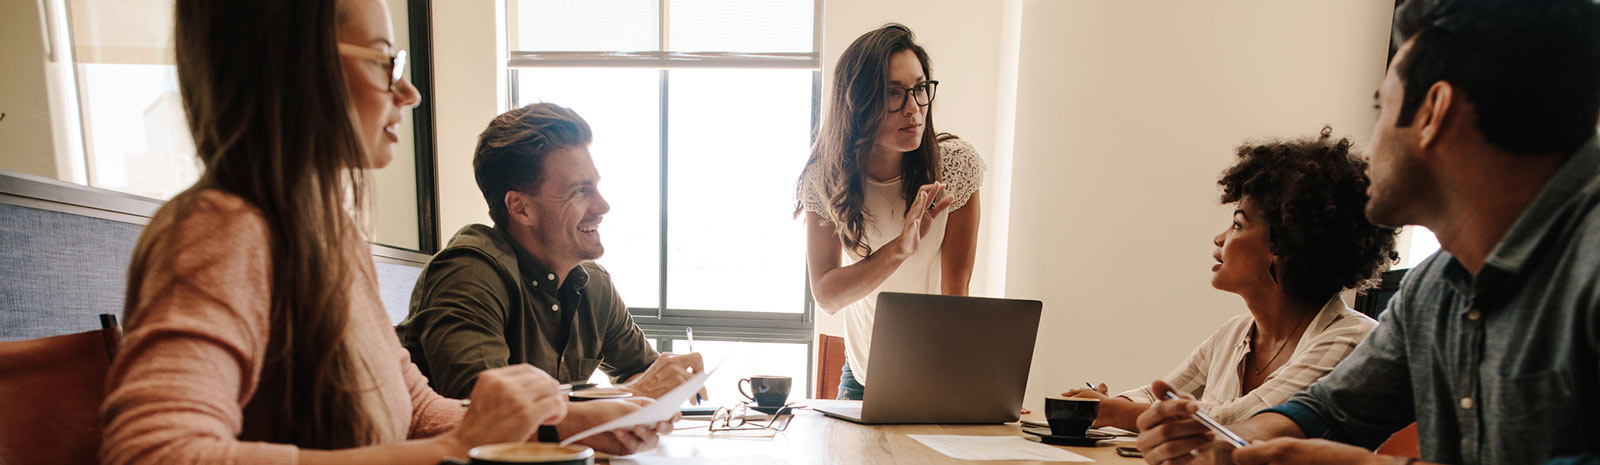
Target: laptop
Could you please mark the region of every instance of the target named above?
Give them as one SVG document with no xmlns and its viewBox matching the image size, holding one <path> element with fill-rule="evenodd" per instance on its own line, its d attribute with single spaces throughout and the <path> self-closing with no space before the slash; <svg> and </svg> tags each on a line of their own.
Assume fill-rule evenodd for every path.
<svg viewBox="0 0 1600 465">
<path fill-rule="evenodd" d="M 818 406 L 813 409 L 829 416 L 863 424 L 994 424 L 1018 421 L 1033 352 L 1042 305 L 1040 301 L 883 292 L 879 294 L 869 356 L 870 378 L 862 403 L 845 406 Z"/>
</svg>

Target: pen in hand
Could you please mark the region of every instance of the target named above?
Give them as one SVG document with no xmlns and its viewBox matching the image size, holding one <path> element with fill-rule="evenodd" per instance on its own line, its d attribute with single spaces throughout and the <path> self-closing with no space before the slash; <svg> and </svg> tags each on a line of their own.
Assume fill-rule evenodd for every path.
<svg viewBox="0 0 1600 465">
<path fill-rule="evenodd" d="M 689 353 L 694 353 L 694 340 L 692 327 L 686 327 L 685 328 Z M 701 395 L 697 392 L 693 400 L 693 404 L 698 405 L 701 403 Z"/>
<path fill-rule="evenodd" d="M 1225 438 L 1230 443 L 1238 447 L 1247 447 L 1250 443 L 1231 431 L 1202 411 L 1196 408 L 1195 416 L 1198 421 Z M 1170 390 L 1165 393 L 1165 398 L 1171 400 L 1180 400 L 1181 398 Z"/>
</svg>

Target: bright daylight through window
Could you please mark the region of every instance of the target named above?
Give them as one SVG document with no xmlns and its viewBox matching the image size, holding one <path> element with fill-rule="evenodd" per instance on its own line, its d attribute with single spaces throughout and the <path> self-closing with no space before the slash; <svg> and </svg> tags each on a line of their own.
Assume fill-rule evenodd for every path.
<svg viewBox="0 0 1600 465">
<path fill-rule="evenodd" d="M 607 250 L 598 262 L 612 272 L 616 286 L 642 326 L 667 351 L 687 351 L 682 326 L 693 326 L 709 365 L 731 354 L 728 370 L 794 375 L 797 398 L 806 392 L 811 322 L 806 291 L 803 226 L 793 215 L 794 182 L 808 155 L 819 83 L 818 5 L 810 0 L 741 1 L 732 9 L 725 0 L 608 0 L 577 2 L 558 0 L 507 0 L 511 105 L 548 102 L 570 107 L 589 121 L 595 137 L 590 149 L 602 180 L 598 188 L 612 206 L 600 228 Z M 720 375 L 709 387 L 719 401 L 733 401 L 732 378 Z"/>
</svg>

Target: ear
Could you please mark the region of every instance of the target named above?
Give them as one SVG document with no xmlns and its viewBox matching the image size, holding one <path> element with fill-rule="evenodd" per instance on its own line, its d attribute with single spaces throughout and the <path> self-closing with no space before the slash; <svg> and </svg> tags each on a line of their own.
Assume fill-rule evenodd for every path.
<svg viewBox="0 0 1600 465">
<path fill-rule="evenodd" d="M 507 218 L 511 223 L 526 226 L 531 226 L 535 220 L 532 205 L 532 199 L 528 195 L 515 190 L 508 190 L 505 194 L 504 200 L 507 210 Z"/>
<path fill-rule="evenodd" d="M 1445 81 L 1438 81 L 1432 85 L 1420 106 L 1413 122 L 1418 131 L 1418 144 L 1425 149 L 1430 148 L 1443 138 L 1443 132 L 1449 128 L 1447 122 L 1455 116 L 1458 111 L 1454 104 L 1454 97 L 1453 86 Z"/>
</svg>

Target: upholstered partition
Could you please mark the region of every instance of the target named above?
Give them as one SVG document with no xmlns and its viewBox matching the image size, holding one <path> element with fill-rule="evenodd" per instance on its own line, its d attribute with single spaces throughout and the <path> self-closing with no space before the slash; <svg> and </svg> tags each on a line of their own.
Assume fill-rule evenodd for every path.
<svg viewBox="0 0 1600 465">
<path fill-rule="evenodd" d="M 99 329 L 98 313 L 122 314 L 126 290 L 126 273 L 135 244 L 147 221 L 163 204 L 157 200 L 0 170 L 0 341 L 21 340 Z M 411 290 L 428 255 L 379 245 L 371 246 L 378 273 L 381 296 L 390 319 L 396 323 L 406 315 Z"/>
<path fill-rule="evenodd" d="M 122 314 L 127 271 L 133 247 L 149 216 L 161 206 L 159 201 L 42 178 L 0 171 L 0 341 L 28 339 L 100 329 L 99 313 Z"/>
</svg>

